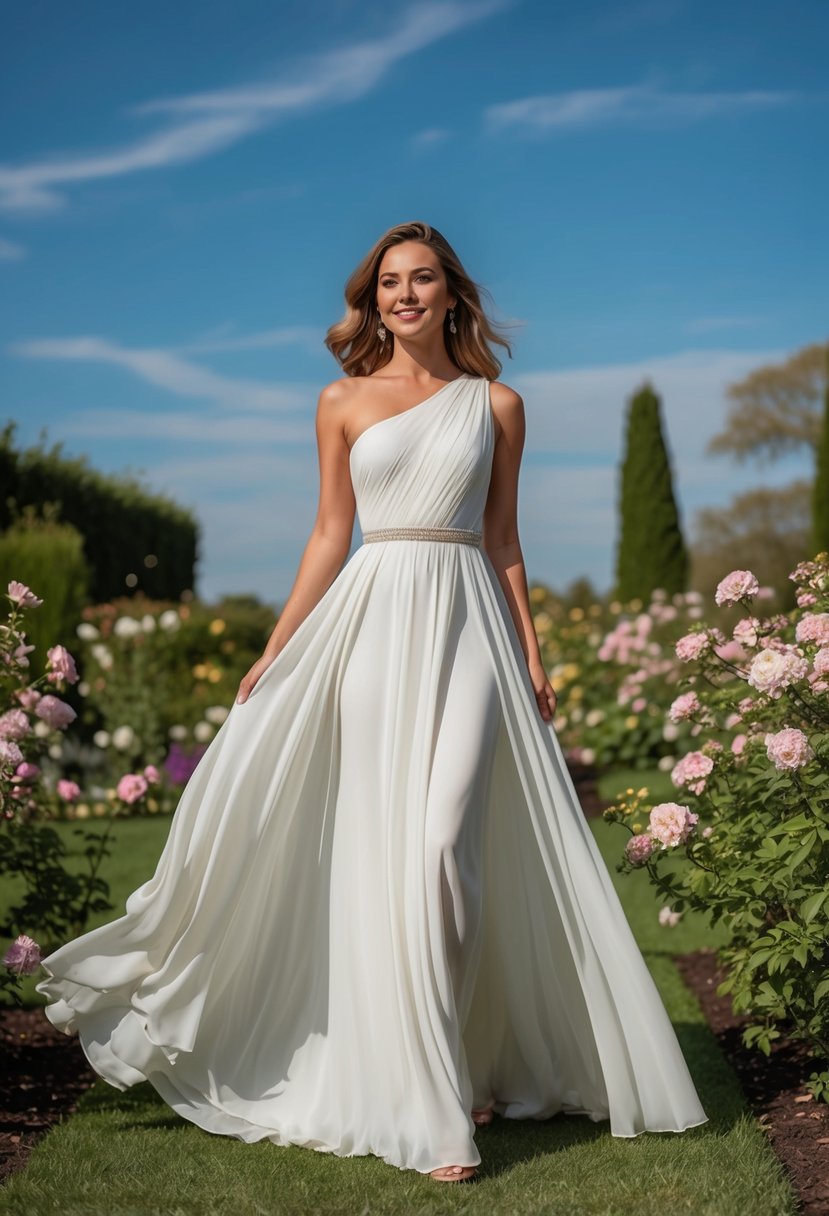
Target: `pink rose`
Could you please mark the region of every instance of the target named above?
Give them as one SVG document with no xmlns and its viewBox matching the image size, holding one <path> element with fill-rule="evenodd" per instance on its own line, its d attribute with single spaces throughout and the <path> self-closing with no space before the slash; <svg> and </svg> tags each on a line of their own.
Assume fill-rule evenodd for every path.
<svg viewBox="0 0 829 1216">
<path fill-rule="evenodd" d="M 648 703 L 646 698 L 639 696 L 632 701 L 631 707 L 634 712 L 639 713 L 645 710 Z"/>
<path fill-rule="evenodd" d="M 764 739 L 768 756 L 778 770 L 794 770 L 801 767 L 814 757 L 814 753 L 805 734 L 797 728 L 785 728 L 777 732 L 766 734 Z"/>
<path fill-rule="evenodd" d="M 653 853 L 655 846 L 653 837 L 646 833 L 640 833 L 630 837 L 625 847 L 624 853 L 628 861 L 635 866 L 644 865 Z"/>
<path fill-rule="evenodd" d="M 27 736 L 31 730 L 30 722 L 23 710 L 14 708 L 0 715 L 0 738 L 18 740 Z"/>
<path fill-rule="evenodd" d="M 829 675 L 829 647 L 825 647 L 817 652 L 813 660 L 813 668 L 815 673 L 819 675 Z"/>
<path fill-rule="evenodd" d="M 78 674 L 73 657 L 62 645 L 57 645 L 47 650 L 47 659 L 50 670 L 47 678 L 53 682 L 65 681 L 70 684 L 76 683 L 78 679 Z"/>
<path fill-rule="evenodd" d="M 16 766 L 23 762 L 23 754 L 17 744 L 13 741 L 0 738 L 0 765 L 5 764 L 12 764 Z"/>
<path fill-rule="evenodd" d="M 759 583 L 756 577 L 750 570 L 735 570 L 726 576 L 718 585 L 715 592 L 715 600 L 718 605 L 737 603 L 741 599 L 753 597 L 759 590 Z"/>
<path fill-rule="evenodd" d="M 812 606 L 817 603 L 817 597 L 813 592 L 800 590 L 796 595 L 796 600 L 797 606 L 802 608 Z"/>
<path fill-rule="evenodd" d="M 668 711 L 671 722 L 679 722 L 690 718 L 702 708 L 698 697 L 695 692 L 691 691 L 680 695 L 674 700 Z"/>
<path fill-rule="evenodd" d="M 663 850 L 669 847 L 674 847 L 686 840 L 698 821 L 698 815 L 690 811 L 689 807 L 671 802 L 657 804 L 650 812 L 648 831 L 661 845 Z"/>
<path fill-rule="evenodd" d="M 38 765 L 24 761 L 17 765 L 12 781 L 19 784 L 33 781 L 39 777 L 41 771 Z"/>
<path fill-rule="evenodd" d="M 686 785 L 694 794 L 700 794 L 704 790 L 707 777 L 713 769 L 713 760 L 700 751 L 693 751 L 681 758 L 671 771 L 671 778 L 674 785 L 679 786 Z"/>
<path fill-rule="evenodd" d="M 740 620 L 734 627 L 732 634 L 733 639 L 742 646 L 747 647 L 753 647 L 757 645 L 759 633 L 758 632 L 761 626 L 758 618 L 751 616 Z"/>
<path fill-rule="evenodd" d="M 19 702 L 25 709 L 30 710 L 34 708 L 40 700 L 42 695 L 39 690 L 32 687 L 28 687 L 17 691 L 16 695 Z"/>
<path fill-rule="evenodd" d="M 813 642 L 821 646 L 829 645 L 829 613 L 821 613 L 817 614 L 805 614 L 797 624 L 795 634 L 797 642 Z"/>
<path fill-rule="evenodd" d="M 735 735 L 731 742 L 731 750 L 734 755 L 741 755 L 745 747 L 747 736 L 743 733 Z"/>
<path fill-rule="evenodd" d="M 695 632 L 682 637 L 675 643 L 675 653 L 679 659 L 686 662 L 697 659 L 709 646 L 709 640 L 706 632 Z"/>
<path fill-rule="evenodd" d="M 148 765 L 143 769 L 143 774 L 149 784 L 153 785 L 158 783 L 160 779 L 160 775 L 158 769 L 153 765 Z"/>
<path fill-rule="evenodd" d="M 32 974 L 40 964 L 41 959 L 40 948 L 32 938 L 26 935 L 19 935 L 3 957 L 2 961 L 5 966 L 19 975 Z"/>
<path fill-rule="evenodd" d="M 126 774 L 120 779 L 116 788 L 117 795 L 120 799 L 128 804 L 132 804 L 140 799 L 148 789 L 148 782 L 142 774 Z"/>
<path fill-rule="evenodd" d="M 36 596 L 25 584 L 14 580 L 9 582 L 7 591 L 8 597 L 13 603 L 20 607 L 36 607 L 41 605 L 43 601 Z"/>
<path fill-rule="evenodd" d="M 73 781 L 65 779 L 60 779 L 57 783 L 56 788 L 58 796 L 65 801 L 72 802 L 76 800 L 81 794 L 81 789 L 79 785 Z"/>
<path fill-rule="evenodd" d="M 75 711 L 67 703 L 52 695 L 48 694 L 42 697 L 35 708 L 35 713 L 53 729 L 62 729 L 69 725 L 77 716 Z"/>
</svg>

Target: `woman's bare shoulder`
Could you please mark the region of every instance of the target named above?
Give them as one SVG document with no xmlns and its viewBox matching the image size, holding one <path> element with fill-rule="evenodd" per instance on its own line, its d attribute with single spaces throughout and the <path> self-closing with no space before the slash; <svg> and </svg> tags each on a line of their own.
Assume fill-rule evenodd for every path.
<svg viewBox="0 0 829 1216">
<path fill-rule="evenodd" d="M 492 412 L 496 420 L 496 440 L 504 430 L 515 435 L 522 433 L 525 424 L 524 405 L 522 397 L 513 389 L 501 381 L 490 381 L 490 403 Z"/>
</svg>

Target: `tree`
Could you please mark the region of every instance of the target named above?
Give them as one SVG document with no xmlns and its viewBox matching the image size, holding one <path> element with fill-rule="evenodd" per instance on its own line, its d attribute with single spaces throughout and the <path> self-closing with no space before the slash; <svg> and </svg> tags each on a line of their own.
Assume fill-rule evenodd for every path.
<svg viewBox="0 0 829 1216">
<path fill-rule="evenodd" d="M 619 541 L 617 553 L 615 595 L 621 600 L 646 599 L 656 587 L 672 593 L 686 590 L 688 557 L 681 531 L 678 510 L 673 490 L 671 470 L 660 418 L 660 399 L 648 381 L 631 399 L 626 431 L 625 454 L 621 471 L 619 507 Z"/>
<path fill-rule="evenodd" d="M 827 369 L 822 426 L 817 449 L 816 475 L 812 498 L 812 538 L 814 552 L 829 551 L 829 345 L 827 345 L 826 356 Z"/>
<path fill-rule="evenodd" d="M 805 446 L 816 449 L 820 431 L 820 408 L 827 377 L 826 364 L 829 343 L 814 343 L 796 352 L 782 364 L 761 366 L 742 380 L 729 386 L 727 392 L 730 401 L 725 428 L 710 440 L 707 450 L 713 454 L 729 454 L 739 461 L 749 457 L 770 460 Z"/>
<path fill-rule="evenodd" d="M 809 554 L 809 540 L 811 483 L 805 479 L 777 488 L 759 487 L 740 494 L 725 508 L 704 508 L 695 514 L 691 569 L 693 587 L 707 596 L 712 595 L 718 583 L 727 572 L 736 567 L 749 569 L 756 574 L 761 584 L 773 587 L 777 594 L 779 607 L 786 611 L 795 605 L 795 588 L 788 575 L 798 560 Z"/>
</svg>

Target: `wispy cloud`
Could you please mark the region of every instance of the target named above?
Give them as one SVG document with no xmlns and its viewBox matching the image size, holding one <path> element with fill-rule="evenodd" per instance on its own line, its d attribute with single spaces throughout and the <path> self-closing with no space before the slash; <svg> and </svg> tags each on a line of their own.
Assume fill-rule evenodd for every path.
<svg viewBox="0 0 829 1216">
<path fill-rule="evenodd" d="M 18 261 L 24 259 L 28 253 L 25 247 L 17 243 L 0 237 L 0 261 Z"/>
<path fill-rule="evenodd" d="M 240 351 L 245 350 L 292 347 L 301 347 L 313 354 L 327 354 L 324 344 L 324 331 L 310 326 L 292 326 L 250 334 L 234 335 L 230 332 L 229 327 L 218 327 L 201 338 L 174 349 L 180 354 L 191 354 Z"/>
<path fill-rule="evenodd" d="M 448 129 L 438 128 L 430 128 L 416 133 L 411 139 L 411 147 L 416 151 L 424 151 L 443 143 L 449 138 L 451 133 Z"/>
<path fill-rule="evenodd" d="M 726 92 L 709 91 L 691 92 L 670 92 L 652 83 L 615 88 L 589 89 L 536 95 L 490 106 L 484 112 L 485 128 L 493 133 L 509 130 L 536 136 L 565 131 L 616 125 L 665 127 L 691 123 L 713 117 L 749 113 L 790 104 L 799 99 L 799 95 L 792 92 L 761 90 Z"/>
<path fill-rule="evenodd" d="M 323 107 L 349 103 L 371 92 L 396 63 L 439 40 L 510 6 L 512 0 L 429 0 L 406 11 L 394 31 L 303 58 L 290 65 L 279 79 L 145 102 L 127 111 L 134 116 L 163 115 L 172 119 L 173 125 L 117 149 L 84 155 L 57 153 L 22 166 L 0 166 L 0 210 L 34 213 L 53 211 L 65 206 L 65 197 L 58 189 L 75 183 L 177 166 L 210 156 L 270 125 Z"/>
<path fill-rule="evenodd" d="M 294 409 L 304 404 L 306 399 L 299 390 L 251 380 L 224 376 L 169 351 L 151 348 L 126 348 L 103 338 L 90 336 L 58 339 L 36 339 L 9 344 L 8 352 L 29 359 L 44 359 L 116 365 L 151 386 L 162 389 L 178 397 L 194 398 L 237 411 L 242 408 L 257 411 L 284 411 Z"/>
</svg>

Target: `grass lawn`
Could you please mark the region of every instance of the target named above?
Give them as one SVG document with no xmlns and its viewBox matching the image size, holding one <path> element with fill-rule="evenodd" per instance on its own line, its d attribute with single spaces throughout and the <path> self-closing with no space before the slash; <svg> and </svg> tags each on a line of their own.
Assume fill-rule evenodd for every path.
<svg viewBox="0 0 829 1216">
<path fill-rule="evenodd" d="M 698 1216 L 789 1216 L 796 1210 L 782 1169 L 743 1101 L 737 1080 L 722 1056 L 692 995 L 685 987 L 669 955 L 717 941 L 701 920 L 687 914 L 673 930 L 657 924 L 658 901 L 643 875 L 620 877 L 613 869 L 627 834 L 618 826 L 593 819 L 592 826 L 623 901 L 626 912 L 672 1018 L 710 1122 L 681 1134 L 651 1132 L 630 1140 L 611 1137 L 608 1123 L 594 1124 L 584 1117 L 560 1116 L 544 1122 L 496 1120 L 475 1134 L 483 1158 L 477 1184 L 454 1186 L 391 1167 L 373 1157 L 343 1158 L 302 1148 L 282 1148 L 265 1141 L 254 1145 L 206 1133 L 175 1114 L 146 1082 L 122 1094 L 100 1080 L 81 1101 L 79 1112 L 51 1131 L 35 1150 L 26 1169 L 0 1189 L 0 1212 L 26 1216 L 67 1216 L 90 1213 L 112 1216 L 214 1216 L 307 1216 L 318 1213 L 364 1216 L 412 1216 L 479 1211 L 506 1216 L 617 1216 L 660 1216 L 688 1213 Z M 124 820 L 116 827 L 117 845 L 105 868 L 116 909 L 103 920 L 119 915 L 128 893 L 150 876 L 169 829 L 169 818 Z M 620 788 L 647 786 L 660 798 L 671 790 L 662 773 L 616 773 L 602 780 L 601 794 L 611 799 Z"/>
</svg>

